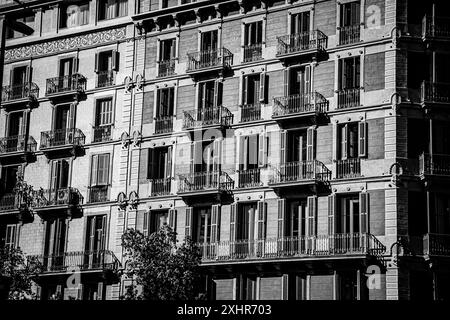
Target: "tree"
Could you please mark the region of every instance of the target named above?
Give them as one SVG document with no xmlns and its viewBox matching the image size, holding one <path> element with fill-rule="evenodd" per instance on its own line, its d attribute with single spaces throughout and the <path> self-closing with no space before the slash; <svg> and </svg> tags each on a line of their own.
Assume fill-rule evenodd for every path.
<svg viewBox="0 0 450 320">
<path fill-rule="evenodd" d="M 142 286 L 142 293 L 138 294 L 133 286 L 128 287 L 124 299 L 169 300 L 188 300 L 195 299 L 197 295 L 195 290 L 199 279 L 198 267 L 201 260 L 200 252 L 193 242 L 188 238 L 179 246 L 176 239 L 176 233 L 169 226 L 165 225 L 160 230 L 148 236 L 144 236 L 141 232 L 129 228 L 122 236 L 122 245 L 125 250 L 125 257 L 128 259 L 125 272 L 130 278 L 134 278 L 137 284 Z"/>
<path fill-rule="evenodd" d="M 39 274 L 42 269 L 42 265 L 36 259 L 32 258 L 26 259 L 20 248 L 15 248 L 7 246 L 0 248 L 0 280 L 3 284 L 3 290 L 8 290 L 4 295 L 6 299 L 15 300 L 27 300 L 34 299 L 37 297 L 32 292 L 32 287 L 33 279 Z"/>
</svg>

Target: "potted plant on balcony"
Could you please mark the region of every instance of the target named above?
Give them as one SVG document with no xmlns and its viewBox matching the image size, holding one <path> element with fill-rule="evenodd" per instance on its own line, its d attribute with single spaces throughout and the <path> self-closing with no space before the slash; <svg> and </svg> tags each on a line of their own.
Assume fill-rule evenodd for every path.
<svg viewBox="0 0 450 320">
<path fill-rule="evenodd" d="M 35 278 L 40 272 L 41 268 L 41 264 L 33 258 L 26 258 L 19 248 L 7 247 L 2 247 L 0 250 L 0 300 L 4 300 L 8 299 L 13 300 L 28 300 L 35 299 L 36 295 L 32 291 L 32 285 Z"/>
</svg>

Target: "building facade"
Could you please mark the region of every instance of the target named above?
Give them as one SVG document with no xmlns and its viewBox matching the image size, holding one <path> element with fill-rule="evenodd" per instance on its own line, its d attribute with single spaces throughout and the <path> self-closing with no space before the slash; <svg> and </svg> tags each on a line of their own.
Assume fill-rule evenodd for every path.
<svg viewBox="0 0 450 320">
<path fill-rule="evenodd" d="M 18 246 L 28 255 L 36 257 L 45 265 L 35 290 L 43 301 L 56 295 L 66 299 L 120 299 L 131 280 L 114 273 L 125 266 L 120 237 L 128 227 L 150 234 L 166 223 L 176 230 L 180 241 L 188 236 L 198 243 L 202 254 L 202 287 L 209 299 L 383 300 L 388 299 L 450 299 L 450 214 L 450 137 L 448 105 L 450 101 L 448 45 L 450 25 L 445 1 L 430 1 L 419 6 L 408 0 L 220 0 L 200 1 L 178 0 L 148 0 L 24 1 L 21 5 L 7 0 L 0 2 L 3 37 L 3 80 L 0 121 L 0 245 Z M 35 29 L 28 37 L 8 26 L 15 19 Z"/>
</svg>

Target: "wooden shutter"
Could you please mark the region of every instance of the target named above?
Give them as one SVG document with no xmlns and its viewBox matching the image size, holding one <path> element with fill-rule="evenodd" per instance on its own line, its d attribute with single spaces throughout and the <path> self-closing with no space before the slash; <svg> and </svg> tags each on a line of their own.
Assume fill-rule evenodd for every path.
<svg viewBox="0 0 450 320">
<path fill-rule="evenodd" d="M 245 165 L 246 165 L 246 158 L 245 145 L 245 141 L 246 137 L 242 136 L 240 136 L 239 138 L 238 136 L 239 142 L 239 161 L 238 166 L 239 170 L 243 170 Z"/>
<path fill-rule="evenodd" d="M 79 59 L 76 57 L 72 59 L 72 72 L 73 74 L 78 73 L 79 65 Z"/>
<path fill-rule="evenodd" d="M 99 159 L 99 155 L 94 155 L 92 156 L 91 173 L 91 186 L 96 186 L 98 183 L 98 169 Z"/>
<path fill-rule="evenodd" d="M 168 224 L 171 229 L 176 232 L 177 214 L 177 213 L 176 209 L 169 209 L 168 214 Z"/>
<path fill-rule="evenodd" d="M 258 215 L 257 216 L 257 229 L 258 227 L 257 234 L 257 240 L 261 240 L 266 238 L 266 205 L 265 201 L 259 201 L 257 204 Z"/>
<path fill-rule="evenodd" d="M 192 174 L 197 171 L 196 170 L 197 166 L 201 165 L 203 160 L 202 147 L 202 141 L 193 141 L 191 145 L 191 157 L 190 162 L 191 174 Z"/>
<path fill-rule="evenodd" d="M 191 207 L 187 207 L 186 210 L 185 230 L 185 235 L 186 239 L 187 237 L 191 238 L 192 237 L 193 219 L 193 208 Z"/>
<path fill-rule="evenodd" d="M 284 199 L 279 199 L 277 200 L 278 208 L 278 238 L 283 238 L 285 235 L 285 226 L 286 204 L 286 200 Z"/>
<path fill-rule="evenodd" d="M 340 139 L 341 144 L 340 148 L 341 148 L 340 152 L 341 158 L 342 160 L 346 160 L 348 156 L 348 129 L 347 125 L 345 125 L 340 127 Z"/>
<path fill-rule="evenodd" d="M 212 207 L 211 220 L 211 243 L 219 242 L 220 238 L 220 224 L 221 206 L 219 205 L 213 205 Z"/>
<path fill-rule="evenodd" d="M 170 178 L 173 176 L 172 169 L 172 165 L 173 147 L 171 146 L 169 146 L 167 152 L 167 160 L 165 165 L 166 167 L 165 172 L 166 170 L 166 178 Z"/>
<path fill-rule="evenodd" d="M 311 93 L 311 67 L 312 66 L 309 65 L 305 66 L 304 83 L 304 93 L 307 94 Z"/>
<path fill-rule="evenodd" d="M 287 147 L 286 149 L 287 143 L 287 132 L 286 130 L 282 130 L 281 132 L 280 130 L 280 164 L 285 164 L 287 157 Z"/>
<path fill-rule="evenodd" d="M 244 105 L 248 103 L 248 86 L 249 78 L 248 76 L 244 76 L 243 79 L 243 89 L 242 104 L 244 104 Z"/>
<path fill-rule="evenodd" d="M 267 163 L 268 152 L 268 138 L 265 132 L 259 134 L 258 145 L 259 143 L 258 150 L 258 166 L 261 167 L 265 167 Z"/>
<path fill-rule="evenodd" d="M 143 219 L 142 228 L 142 232 L 144 236 L 148 236 L 149 234 L 150 220 L 150 216 L 151 212 L 149 210 L 147 211 L 142 211 Z"/>
<path fill-rule="evenodd" d="M 289 94 L 289 77 L 290 71 L 289 73 L 289 68 L 286 68 L 284 71 L 284 96 L 288 96 Z"/>
<path fill-rule="evenodd" d="M 266 80 L 267 76 L 264 72 L 260 74 L 260 79 L 259 83 L 260 87 L 259 94 L 259 99 L 260 103 L 266 103 L 266 96 L 267 98 L 266 91 Z"/>
<path fill-rule="evenodd" d="M 333 194 L 328 196 L 328 234 L 331 235 L 335 234 L 337 226 L 336 225 L 336 196 L 337 195 Z"/>
<path fill-rule="evenodd" d="M 175 90 L 172 86 L 172 88 L 169 88 L 168 106 L 167 114 L 165 115 L 169 116 L 173 116 L 174 111 L 175 99 Z"/>
<path fill-rule="evenodd" d="M 221 106 L 222 102 L 222 81 L 219 79 L 214 81 L 214 106 L 216 107 Z"/>
<path fill-rule="evenodd" d="M 236 203 L 232 203 L 230 207 L 230 242 L 235 242 L 237 238 L 237 229 L 238 225 L 237 220 L 237 205 Z"/>
<path fill-rule="evenodd" d="M 50 186 L 51 190 L 56 190 L 58 186 L 57 186 L 59 169 L 60 167 L 60 162 L 57 160 L 53 160 L 52 163 L 51 173 L 51 177 Z"/>
<path fill-rule="evenodd" d="M 103 282 L 99 282 L 98 284 L 97 291 L 97 300 L 103 300 L 103 292 L 104 284 Z"/>
<path fill-rule="evenodd" d="M 75 103 L 71 103 L 70 105 L 69 112 L 69 117 L 68 128 L 71 129 L 75 128 L 76 109 L 76 105 Z"/>
<path fill-rule="evenodd" d="M 100 247 L 96 249 L 98 250 L 103 250 L 106 248 L 107 232 L 107 217 L 108 216 L 104 215 L 101 217 L 102 221 L 101 239 Z"/>
<path fill-rule="evenodd" d="M 307 161 L 311 161 L 315 159 L 315 151 L 316 133 L 316 129 L 315 127 L 311 127 L 307 129 L 307 156 L 306 154 Z"/>
<path fill-rule="evenodd" d="M 139 183 L 141 184 L 146 182 L 149 177 L 149 170 L 148 170 L 150 166 L 150 154 L 152 149 L 146 148 L 140 150 L 140 154 L 139 173 Z"/>
<path fill-rule="evenodd" d="M 309 236 L 313 236 L 317 235 L 317 196 L 311 196 L 307 198 L 307 207 L 306 234 Z"/>
<path fill-rule="evenodd" d="M 100 57 L 99 53 L 95 53 L 94 62 L 94 72 L 97 73 L 99 72 L 99 55 Z"/>
<path fill-rule="evenodd" d="M 24 110 L 20 129 L 19 134 L 22 135 L 26 136 L 28 133 L 28 126 L 30 111 L 28 110 Z M 28 139 L 28 137 L 25 137 L 25 139 Z M 27 142 L 26 140 L 25 142 Z"/>
<path fill-rule="evenodd" d="M 83 296 L 84 288 L 83 284 L 79 283 L 78 285 L 77 298 L 79 300 L 83 300 Z"/>
<path fill-rule="evenodd" d="M 214 140 L 213 145 L 213 170 L 217 171 L 221 170 L 221 166 L 222 144 L 222 140 L 220 139 L 216 139 L 218 140 Z"/>
<path fill-rule="evenodd" d="M 26 66 L 25 77 L 25 84 L 29 84 L 31 82 L 32 78 L 32 69 L 30 65 L 28 65 Z"/>
<path fill-rule="evenodd" d="M 136 212 L 136 224 L 135 229 L 143 233 L 144 231 L 144 225 L 145 213 L 147 213 L 143 210 L 141 210 Z"/>
<path fill-rule="evenodd" d="M 112 70 L 117 71 L 118 71 L 120 62 L 119 52 L 116 50 L 112 50 Z"/>
<path fill-rule="evenodd" d="M 359 140 L 358 155 L 360 157 L 366 157 L 367 155 L 367 122 L 363 121 L 358 123 L 358 142 Z"/>
<path fill-rule="evenodd" d="M 369 193 L 367 192 L 361 192 L 359 195 L 359 205 L 360 213 L 359 211 L 360 218 L 359 225 L 360 225 L 359 229 L 360 233 L 368 233 L 369 231 L 368 217 L 369 211 Z"/>
</svg>

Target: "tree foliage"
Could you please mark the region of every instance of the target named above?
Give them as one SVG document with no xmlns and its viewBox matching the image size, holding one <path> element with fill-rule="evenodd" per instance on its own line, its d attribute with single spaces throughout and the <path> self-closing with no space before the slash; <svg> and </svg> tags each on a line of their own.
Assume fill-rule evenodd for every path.
<svg viewBox="0 0 450 320">
<path fill-rule="evenodd" d="M 134 287 L 129 287 L 123 299 L 168 300 L 190 300 L 197 297 L 196 286 L 199 280 L 198 267 L 200 263 L 201 257 L 199 250 L 189 238 L 179 245 L 176 239 L 176 233 L 169 226 L 165 225 L 159 230 L 149 236 L 145 236 L 140 232 L 133 229 L 129 229 L 122 235 L 122 245 L 125 250 L 127 260 L 125 273 L 131 278 L 136 279 L 136 283 L 142 287 L 142 292 L 139 294 Z"/>
<path fill-rule="evenodd" d="M 40 273 L 42 266 L 37 260 L 32 258 L 26 259 L 20 248 L 2 247 L 0 250 L 0 275 L 3 279 L 3 281 L 9 281 L 9 290 L 8 299 L 13 300 L 28 300 L 36 298 L 32 291 L 32 287 L 33 279 Z"/>
</svg>

